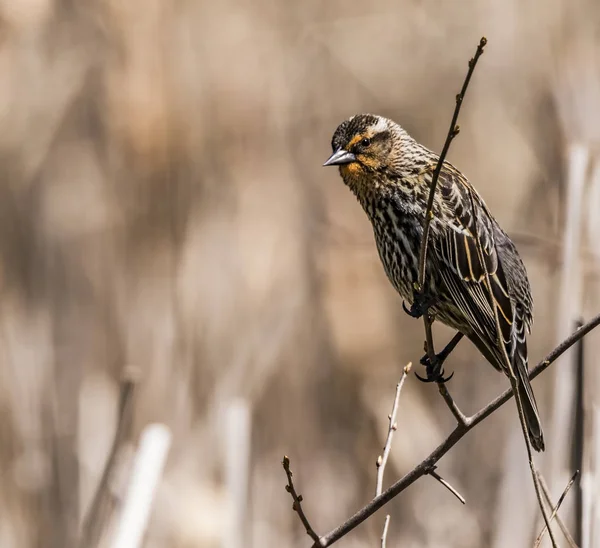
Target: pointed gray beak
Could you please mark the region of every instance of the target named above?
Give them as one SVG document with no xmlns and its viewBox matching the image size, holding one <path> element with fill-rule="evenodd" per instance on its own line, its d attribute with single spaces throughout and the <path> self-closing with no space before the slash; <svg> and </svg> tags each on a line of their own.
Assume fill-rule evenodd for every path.
<svg viewBox="0 0 600 548">
<path fill-rule="evenodd" d="M 342 149 L 337 149 L 323 165 L 324 166 L 333 166 L 347 164 L 354 162 L 356 159 L 355 155 L 352 153 Z"/>
</svg>

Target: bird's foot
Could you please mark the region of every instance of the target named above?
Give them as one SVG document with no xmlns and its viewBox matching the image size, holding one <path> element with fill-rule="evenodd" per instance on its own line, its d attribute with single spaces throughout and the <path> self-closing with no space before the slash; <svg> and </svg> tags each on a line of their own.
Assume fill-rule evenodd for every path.
<svg viewBox="0 0 600 548">
<path fill-rule="evenodd" d="M 434 363 L 432 364 L 428 354 L 425 354 L 420 360 L 421 364 L 426 367 L 427 376 L 426 380 L 417 374 L 417 377 L 424 382 L 433 382 L 444 383 L 450 380 L 454 373 L 452 373 L 449 377 L 445 378 L 444 375 L 443 365 L 445 361 L 463 337 L 463 333 L 457 332 L 452 339 L 444 348 L 440 353 L 434 356 Z"/>
<path fill-rule="evenodd" d="M 420 381 L 427 383 L 435 382 L 436 383 L 446 383 L 454 376 L 454 372 L 447 377 L 444 376 L 443 363 L 447 356 L 443 351 L 441 353 L 434 356 L 433 363 L 427 354 L 420 359 L 420 363 L 426 367 L 426 378 L 421 377 L 418 373 L 414 373 Z"/>
<path fill-rule="evenodd" d="M 413 301 L 409 309 L 403 300 L 402 306 L 405 312 L 410 316 L 417 319 L 421 317 L 428 312 L 431 307 L 436 303 L 436 298 L 428 293 L 424 292 L 415 291 Z"/>
</svg>

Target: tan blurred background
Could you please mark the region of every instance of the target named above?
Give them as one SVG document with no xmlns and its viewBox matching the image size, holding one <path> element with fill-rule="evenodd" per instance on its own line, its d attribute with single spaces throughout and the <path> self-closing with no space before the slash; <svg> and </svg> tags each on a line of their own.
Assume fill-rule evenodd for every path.
<svg viewBox="0 0 600 548">
<path fill-rule="evenodd" d="M 441 148 L 468 61 L 483 34 L 490 40 L 470 87 L 449 159 L 467 174 L 519 247 L 531 278 L 537 310 L 529 357 L 537 364 L 577 318 L 600 311 L 600 180 L 595 161 L 600 135 L 599 37 L 600 9 L 595 1 L 498 0 L 453 2 L 438 0 L 219 1 L 163 0 L 1 0 L 0 5 L 0 375 L 0 547 L 73 547 L 100 477 L 116 427 L 119 384 L 127 366 L 138 370 L 132 425 L 109 486 L 113 508 L 100 544 L 109 547 L 139 434 L 147 423 L 160 421 L 172 428 L 173 442 L 145 539 L 145 547 L 302 547 L 311 545 L 291 507 L 280 462 L 288 454 L 313 527 L 324 535 L 370 499 L 375 491 L 375 460 L 383 445 L 395 387 L 404 365 L 422 356 L 422 324 L 407 317 L 381 269 L 366 217 L 334 171 L 320 168 L 330 152 L 330 137 L 340 121 L 357 112 L 375 112 L 393 118 L 431 149 Z M 432 478 L 425 477 L 386 507 L 391 514 L 388 547 L 528 547 L 540 528 L 516 411 L 512 402 L 472 432 L 440 462 L 440 472 L 468 499 L 464 508 Z M 454 426 L 436 390 L 410 376 L 400 400 L 399 423 L 385 484 L 399 478 L 428 454 Z M 571 359 L 534 382 L 550 444 L 539 462 L 557 497 L 569 476 Z M 456 374 L 449 387 L 464 412 L 472 413 L 509 385 L 464 341 L 446 366 Z M 595 461 L 596 357 L 600 333 L 586 338 L 586 460 Z M 347 548 L 378 546 L 385 512 L 380 512 L 338 543 Z M 583 165 L 580 183 L 571 183 L 574 164 Z M 451 332 L 435 327 L 439 348 Z"/>
</svg>

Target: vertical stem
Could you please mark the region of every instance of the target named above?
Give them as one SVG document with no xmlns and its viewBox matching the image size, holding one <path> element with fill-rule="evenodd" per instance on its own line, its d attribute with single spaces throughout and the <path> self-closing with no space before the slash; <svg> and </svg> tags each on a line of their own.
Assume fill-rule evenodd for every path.
<svg viewBox="0 0 600 548">
<path fill-rule="evenodd" d="M 584 342 L 582 338 L 578 343 L 576 349 L 577 354 L 576 359 L 577 368 L 576 373 L 576 399 L 575 424 L 572 468 L 583 472 L 584 468 L 584 365 Z M 582 527 L 583 505 L 582 480 L 580 480 L 575 488 L 576 492 L 575 499 L 575 542 L 579 545 L 581 544 L 583 533 Z M 578 330 L 582 326 L 583 322 L 578 321 L 577 326 Z"/>
<path fill-rule="evenodd" d="M 559 341 L 570 330 L 581 314 L 582 267 L 580 259 L 583 196 L 589 159 L 589 149 L 582 144 L 574 143 L 569 146 L 567 159 L 568 163 L 567 188 L 561 281 L 558 306 L 557 337 Z M 568 449 L 572 446 L 572 432 L 574 408 L 575 380 L 573 353 L 569 351 L 561 359 L 562 363 L 554 370 L 554 396 L 549 444 L 552 448 L 550 455 L 550 473 L 549 481 L 552 492 L 563 488 L 570 476 Z M 568 367 L 567 361 L 573 365 Z"/>
</svg>

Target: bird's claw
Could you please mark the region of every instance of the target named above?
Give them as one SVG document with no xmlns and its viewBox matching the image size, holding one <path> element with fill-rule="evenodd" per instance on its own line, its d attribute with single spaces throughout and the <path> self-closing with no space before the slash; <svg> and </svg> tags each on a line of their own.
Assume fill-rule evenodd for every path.
<svg viewBox="0 0 600 548">
<path fill-rule="evenodd" d="M 422 317 L 435 303 L 436 299 L 427 293 L 415 292 L 413 302 L 409 309 L 403 300 L 402 306 L 404 311 L 410 316 L 417 319 Z"/>
<path fill-rule="evenodd" d="M 453 377 L 454 373 L 453 371 L 448 377 L 444 377 L 444 370 L 442 366 L 445 358 L 444 356 L 436 355 L 434 359 L 434 363 L 432 363 L 429 357 L 426 353 L 420 360 L 421 365 L 425 366 L 427 375 L 426 379 L 415 373 L 416 377 L 423 382 L 429 383 L 433 382 L 440 383 L 446 383 Z"/>
<path fill-rule="evenodd" d="M 439 384 L 440 383 L 445 383 L 449 381 L 453 377 L 454 373 L 453 371 L 448 377 L 444 377 L 444 371 L 443 369 L 438 372 L 436 376 L 429 377 L 429 373 L 427 378 L 422 377 L 417 373 L 415 372 L 416 377 L 422 382 L 426 383 L 430 383 L 434 382 Z"/>
<path fill-rule="evenodd" d="M 423 315 L 422 314 L 418 315 L 414 309 L 414 302 L 410 309 L 407 307 L 405 302 L 403 300 L 402 304 L 402 307 L 405 312 L 405 313 L 414 318 L 419 318 Z"/>
</svg>

